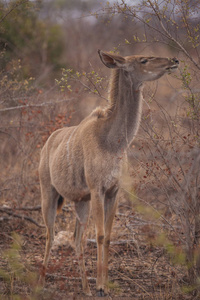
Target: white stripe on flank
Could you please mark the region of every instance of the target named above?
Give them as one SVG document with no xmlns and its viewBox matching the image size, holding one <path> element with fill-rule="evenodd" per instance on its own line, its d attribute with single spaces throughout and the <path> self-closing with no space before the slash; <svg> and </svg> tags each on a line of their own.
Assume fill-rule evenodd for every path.
<svg viewBox="0 0 200 300">
<path fill-rule="evenodd" d="M 71 140 L 77 128 L 78 127 L 74 128 L 74 129 L 71 133 L 68 140 L 66 145 L 67 147 L 67 159 L 68 161 L 70 156 L 70 152 L 69 145 Z"/>
</svg>

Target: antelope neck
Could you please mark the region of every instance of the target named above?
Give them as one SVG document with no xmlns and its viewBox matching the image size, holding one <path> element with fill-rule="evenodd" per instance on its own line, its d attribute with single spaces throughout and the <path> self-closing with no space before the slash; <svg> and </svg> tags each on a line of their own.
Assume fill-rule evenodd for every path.
<svg viewBox="0 0 200 300">
<path fill-rule="evenodd" d="M 122 69 L 113 70 L 111 83 L 110 98 L 111 105 L 110 109 L 111 113 L 109 118 L 105 119 L 104 128 L 104 140 L 107 147 L 111 150 L 115 152 L 119 152 L 126 149 L 132 141 L 136 134 L 138 129 L 141 118 L 142 108 L 142 83 L 137 81 L 136 77 L 132 77 L 130 74 Z"/>
</svg>

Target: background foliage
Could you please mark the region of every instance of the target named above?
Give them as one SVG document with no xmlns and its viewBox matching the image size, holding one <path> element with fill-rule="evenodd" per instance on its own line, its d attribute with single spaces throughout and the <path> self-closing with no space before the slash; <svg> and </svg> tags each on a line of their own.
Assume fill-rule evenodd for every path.
<svg viewBox="0 0 200 300">
<path fill-rule="evenodd" d="M 156 82 L 146 84 L 144 91 L 145 98 L 142 121 L 138 135 L 129 149 L 129 179 L 124 179 L 116 222 L 119 227 L 114 228 L 114 236 L 116 240 L 123 236 L 134 243 L 131 256 L 136 251 L 145 257 L 144 244 L 153 249 L 154 262 L 150 262 L 150 252 L 147 257 L 149 268 L 153 270 L 157 261 L 163 256 L 171 271 L 168 286 L 142 283 L 144 297 L 160 298 L 159 289 L 164 293 L 163 299 L 177 299 L 198 297 L 200 266 L 199 245 L 200 223 L 199 213 L 200 189 L 200 132 L 199 77 L 200 73 L 199 2 L 190 0 L 138 1 L 112 1 L 99 4 L 92 1 L 0 1 L 0 147 L 1 151 L 0 162 L 1 166 L 0 187 L 2 238 L 20 226 L 13 218 L 24 219 L 23 224 L 28 221 L 40 226 L 42 222 L 41 216 L 38 212 L 40 203 L 40 194 L 37 170 L 40 150 L 50 133 L 59 128 L 78 124 L 96 105 L 107 105 L 109 71 L 101 64 L 97 53 L 98 49 L 119 53 L 123 55 L 136 54 L 176 57 L 180 60 L 179 70 L 173 77 L 167 76 Z M 129 289 L 130 296 L 135 294 L 136 285 L 133 276 L 136 266 L 134 270 L 128 269 L 128 277 L 133 286 Z M 63 227 L 64 221 L 60 217 L 56 231 Z M 11 289 L 1 289 L 2 295 L 8 295 Z M 120 293 L 120 289 L 114 285 L 113 294 Z M 93 237 L 92 225 L 89 230 L 89 237 Z M 156 248 L 162 252 L 161 256 L 156 256 Z M 73 231 L 71 218 L 68 227 Z M 162 275 L 158 272 L 160 282 Z M 38 232 L 34 239 L 38 240 Z M 5 242 L 1 249 L 5 250 Z"/>
</svg>

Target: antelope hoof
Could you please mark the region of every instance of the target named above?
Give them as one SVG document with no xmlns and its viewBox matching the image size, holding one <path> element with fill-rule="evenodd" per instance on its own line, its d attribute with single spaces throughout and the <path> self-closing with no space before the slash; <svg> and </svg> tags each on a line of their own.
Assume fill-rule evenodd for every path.
<svg viewBox="0 0 200 300">
<path fill-rule="evenodd" d="M 102 288 L 98 291 L 97 292 L 97 297 L 105 297 L 106 296 L 103 289 Z"/>
<path fill-rule="evenodd" d="M 42 287 L 43 288 L 45 284 L 45 277 L 41 276 L 40 276 L 38 281 L 38 285 Z"/>
<path fill-rule="evenodd" d="M 84 292 L 85 295 L 89 297 L 93 296 L 92 295 L 91 291 L 89 290 L 88 290 Z"/>
<path fill-rule="evenodd" d="M 43 264 L 40 270 L 40 275 L 39 279 L 38 284 L 43 287 L 45 283 L 46 268 Z"/>
</svg>

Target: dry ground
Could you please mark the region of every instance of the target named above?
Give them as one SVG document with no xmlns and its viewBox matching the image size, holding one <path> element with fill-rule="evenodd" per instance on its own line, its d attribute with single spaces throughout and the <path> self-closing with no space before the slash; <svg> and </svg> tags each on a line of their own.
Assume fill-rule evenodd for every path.
<svg viewBox="0 0 200 300">
<path fill-rule="evenodd" d="M 186 272 L 184 269 L 172 263 L 163 247 L 152 244 L 152 238 L 162 230 L 162 225 L 147 221 L 139 214 L 135 213 L 130 201 L 126 199 L 121 195 L 117 213 L 115 219 L 110 250 L 109 270 L 110 280 L 110 292 L 107 299 L 195 299 L 192 295 L 183 292 L 183 288 L 187 285 L 184 280 Z M 12 283 L 8 284 L 0 276 L 0 291 L 1 299 L 14 299 L 14 295 L 18 295 L 22 297 L 16 299 L 28 299 L 30 293 L 34 299 L 86 299 L 82 293 L 78 264 L 74 249 L 67 244 L 58 247 L 57 249 L 53 250 L 49 264 L 45 289 L 33 296 L 30 286 L 24 282 L 19 280 L 13 276 Z M 5 220 L 0 222 L 1 229 L 0 238 L 0 268 L 10 272 L 8 264 L 3 254 L 10 246 L 13 241 L 11 234 L 14 231 L 22 237 L 23 241 L 19 259 L 24 265 L 26 272 L 34 271 L 38 275 L 44 253 L 45 237 L 45 229 L 40 228 L 27 221 L 16 219 Z M 96 244 L 94 241 L 94 227 L 91 219 L 88 226 L 87 241 L 85 247 L 85 256 L 87 273 L 93 296 L 95 296 L 96 258 Z M 74 225 L 74 214 L 72 206 L 67 205 L 65 210 L 57 217 L 56 228 L 56 232 L 68 229 L 72 234 Z M 30 216 L 39 222 L 42 222 L 41 215 L 41 211 L 24 213 Z"/>
</svg>

